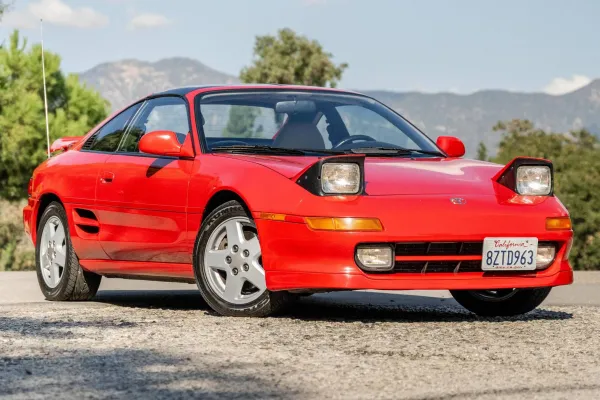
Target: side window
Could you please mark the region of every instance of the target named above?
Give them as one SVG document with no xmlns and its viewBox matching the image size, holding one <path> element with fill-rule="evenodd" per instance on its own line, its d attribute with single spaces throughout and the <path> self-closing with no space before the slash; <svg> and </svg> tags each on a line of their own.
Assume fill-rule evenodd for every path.
<svg viewBox="0 0 600 400">
<path fill-rule="evenodd" d="M 184 100 L 177 97 L 162 97 L 149 100 L 144 103 L 141 110 L 135 120 L 128 129 L 124 140 L 119 149 L 120 152 L 138 152 L 138 144 L 140 139 L 147 133 L 160 130 L 168 130 L 176 133 L 180 143 L 184 142 L 190 130 L 187 108 Z"/>
<path fill-rule="evenodd" d="M 115 152 L 122 137 L 126 127 L 141 105 L 137 104 L 119 114 L 103 126 L 95 136 L 94 140 L 89 150 L 107 152 Z"/>
</svg>

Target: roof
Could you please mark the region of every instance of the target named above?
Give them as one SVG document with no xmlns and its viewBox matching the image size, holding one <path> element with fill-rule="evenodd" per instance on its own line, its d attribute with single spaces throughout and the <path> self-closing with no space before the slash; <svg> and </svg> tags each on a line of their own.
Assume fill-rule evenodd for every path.
<svg viewBox="0 0 600 400">
<path fill-rule="evenodd" d="M 151 97 L 169 95 L 185 96 L 194 92 L 202 92 L 209 91 L 212 89 L 216 90 L 221 89 L 261 89 L 274 88 L 294 90 L 323 90 L 341 92 L 351 92 L 338 89 L 322 87 L 296 85 L 274 84 L 213 84 L 209 85 L 203 85 L 180 87 L 154 93 L 147 97 Z"/>
</svg>

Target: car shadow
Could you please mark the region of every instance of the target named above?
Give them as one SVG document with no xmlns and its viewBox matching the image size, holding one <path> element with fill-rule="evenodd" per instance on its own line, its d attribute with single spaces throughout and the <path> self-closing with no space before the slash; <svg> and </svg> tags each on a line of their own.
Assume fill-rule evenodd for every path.
<svg viewBox="0 0 600 400">
<path fill-rule="evenodd" d="M 523 316 L 490 318 L 477 316 L 460 307 L 453 299 L 406 294 L 356 291 L 345 291 L 343 292 L 322 293 L 302 298 L 275 317 L 312 321 L 363 322 L 391 321 L 396 322 L 440 322 L 497 321 L 565 320 L 574 317 L 571 313 L 540 308 Z M 107 290 L 99 292 L 95 301 L 123 307 L 168 309 L 175 310 L 199 310 L 216 315 L 204 301 L 198 291 L 191 290 L 173 291 L 166 290 L 136 291 Z"/>
</svg>

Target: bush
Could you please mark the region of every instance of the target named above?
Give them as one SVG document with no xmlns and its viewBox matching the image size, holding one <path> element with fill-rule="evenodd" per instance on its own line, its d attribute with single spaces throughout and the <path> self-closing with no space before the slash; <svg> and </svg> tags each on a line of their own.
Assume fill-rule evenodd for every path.
<svg viewBox="0 0 600 400">
<path fill-rule="evenodd" d="M 576 270 L 592 270 L 600 268 L 600 195 L 600 140 L 585 130 L 562 133 L 549 132 L 536 128 L 532 122 L 524 120 L 514 120 L 499 123 L 494 129 L 503 133 L 497 157 L 493 161 L 504 164 L 517 156 L 527 156 L 545 158 L 553 161 L 555 174 L 554 188 L 558 197 L 568 209 L 573 223 L 574 241 L 570 261 Z"/>
<path fill-rule="evenodd" d="M 35 251 L 30 239 L 24 232 L 22 218 L 22 209 L 26 203 L 25 201 L 15 202 L 9 202 L 5 200 L 0 200 L 0 271 L 35 270 Z"/>
</svg>

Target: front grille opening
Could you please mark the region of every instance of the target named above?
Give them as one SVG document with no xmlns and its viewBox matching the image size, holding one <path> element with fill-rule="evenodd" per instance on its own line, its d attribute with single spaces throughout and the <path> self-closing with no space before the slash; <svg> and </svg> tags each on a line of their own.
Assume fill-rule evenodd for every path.
<svg viewBox="0 0 600 400">
<path fill-rule="evenodd" d="M 431 256 L 448 255 L 481 255 L 483 248 L 483 241 L 478 242 L 412 242 L 396 243 L 396 256 L 402 256 L 429 255 Z"/>
<path fill-rule="evenodd" d="M 393 272 L 400 273 L 439 273 L 482 272 L 481 267 L 481 261 L 477 260 L 461 261 L 453 261 L 396 261 Z"/>
</svg>

